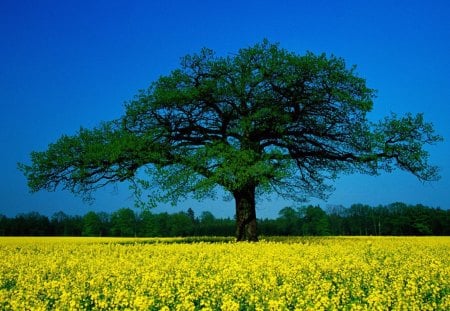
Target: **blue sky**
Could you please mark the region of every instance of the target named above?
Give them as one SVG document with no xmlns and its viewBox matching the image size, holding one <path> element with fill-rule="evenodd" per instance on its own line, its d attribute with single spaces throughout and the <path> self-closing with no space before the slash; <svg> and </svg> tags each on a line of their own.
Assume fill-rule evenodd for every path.
<svg viewBox="0 0 450 311">
<path fill-rule="evenodd" d="M 178 67 L 180 57 L 197 52 L 203 47 L 210 47 L 222 56 L 254 44 L 265 38 L 299 54 L 309 51 L 336 55 L 344 58 L 349 65 L 356 64 L 358 74 L 367 79 L 368 86 L 379 90 L 370 119 L 377 120 L 390 113 L 423 112 L 426 118 L 446 140 L 439 145 L 430 147 L 431 162 L 441 167 L 442 180 L 424 185 L 413 176 L 400 172 L 373 177 L 356 175 L 343 176 L 334 183 L 336 190 L 327 201 L 311 200 L 320 205 L 363 203 L 375 205 L 400 201 L 412 204 L 420 203 L 435 207 L 450 208 L 450 143 L 450 21 L 450 1 L 395 1 L 391 0 L 359 1 L 292 0 L 258 1 L 229 0 L 225 1 L 177 1 L 173 0 L 149 1 L 47 1 L 1 0 L 0 5 L 0 144 L 0 213 L 10 216 L 35 210 L 48 216 L 61 209 L 69 214 L 83 214 L 90 210 L 110 212 L 122 207 L 133 207 L 133 201 L 125 185 L 98 191 L 94 204 L 88 206 L 78 197 L 63 191 L 29 194 L 25 179 L 16 168 L 16 162 L 29 162 L 30 151 L 42 151 L 63 134 L 73 134 L 81 127 L 92 127 L 103 121 L 119 118 L 124 111 L 123 103 L 160 76 Z M 234 202 L 224 202 L 220 196 L 214 201 L 197 202 L 193 201 L 181 202 L 176 208 L 161 206 L 156 211 L 177 211 L 192 207 L 198 213 L 206 209 L 219 216 L 233 216 Z M 258 203 L 257 217 L 275 217 L 281 208 L 292 203 L 275 199 Z"/>
</svg>

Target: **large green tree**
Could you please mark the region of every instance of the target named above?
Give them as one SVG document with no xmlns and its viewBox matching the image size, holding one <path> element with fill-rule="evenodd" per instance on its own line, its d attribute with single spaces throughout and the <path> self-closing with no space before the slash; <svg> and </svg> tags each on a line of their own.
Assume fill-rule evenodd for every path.
<svg viewBox="0 0 450 311">
<path fill-rule="evenodd" d="M 274 193 L 292 199 L 303 199 L 308 196 L 325 197 L 332 189 L 328 181 L 335 179 L 339 173 L 361 172 L 373 175 L 399 167 L 425 181 L 438 178 L 437 168 L 428 164 L 428 154 L 423 147 L 441 140 L 434 132 L 432 125 L 424 121 L 422 114 L 399 117 L 392 115 L 376 123 L 370 122 L 365 115 L 372 109 L 374 90 L 367 87 L 364 79 L 356 75 L 354 67 L 348 68 L 342 58 L 311 53 L 301 56 L 281 48 L 276 44 L 265 41 L 226 57 L 218 57 L 210 49 L 203 49 L 200 53 L 182 58 L 181 67 L 160 78 L 126 104 L 126 112 L 120 119 L 104 123 L 93 129 L 82 129 L 73 136 L 63 136 L 44 152 L 31 152 L 31 164 L 19 164 L 32 191 L 65 189 L 77 194 L 88 195 L 94 190 L 106 184 L 130 180 L 137 190 L 154 190 L 150 197 L 156 201 L 164 199 L 175 201 L 190 194 L 199 199 L 212 194 L 218 188 L 222 188 L 234 198 L 236 210 L 236 240 L 257 240 L 255 202 L 260 195 Z"/>
</svg>

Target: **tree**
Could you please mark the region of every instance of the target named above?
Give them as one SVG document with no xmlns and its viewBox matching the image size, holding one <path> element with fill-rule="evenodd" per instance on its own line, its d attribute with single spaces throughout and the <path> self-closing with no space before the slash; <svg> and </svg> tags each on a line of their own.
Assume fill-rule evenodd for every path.
<svg viewBox="0 0 450 311">
<path fill-rule="evenodd" d="M 264 41 L 228 57 L 218 57 L 210 49 L 203 49 L 200 53 L 182 58 L 181 68 L 161 77 L 126 104 L 126 113 L 119 119 L 104 123 L 93 129 L 81 129 L 73 136 L 64 135 L 44 152 L 31 152 L 31 164 L 19 164 L 19 169 L 26 175 L 31 191 L 65 189 L 88 198 L 92 191 L 110 183 L 130 180 L 137 194 L 150 189 L 152 201 L 157 202 L 163 199 L 174 202 L 191 194 L 198 199 L 213 195 L 219 186 L 235 199 L 237 240 L 257 241 L 256 213 L 255 209 L 257 197 L 274 192 L 286 198 L 302 200 L 309 196 L 326 197 L 332 189 L 329 180 L 333 180 L 341 173 L 361 172 L 374 175 L 382 171 L 390 171 L 396 167 L 412 173 L 423 181 L 438 179 L 437 168 L 428 164 L 428 154 L 424 146 L 442 140 L 434 132 L 432 124 L 425 122 L 422 114 L 399 117 L 392 115 L 378 122 L 369 122 L 366 115 L 372 108 L 375 91 L 367 87 L 364 79 L 357 76 L 354 67 L 348 68 L 342 58 L 311 53 L 301 56 Z"/>
<path fill-rule="evenodd" d="M 51 223 L 53 227 L 54 233 L 56 235 L 61 235 L 65 236 L 69 235 L 69 230 L 68 226 L 70 217 L 62 211 L 58 212 L 54 213 L 51 218 Z"/>
<path fill-rule="evenodd" d="M 127 237 L 136 236 L 137 232 L 136 231 L 137 221 L 135 213 L 132 209 L 128 208 L 122 208 L 114 212 L 111 216 L 111 225 L 112 235 L 116 236 Z"/>
<path fill-rule="evenodd" d="M 107 228 L 109 227 L 108 221 L 109 223 L 109 215 L 104 212 L 99 212 L 97 213 L 93 211 L 90 211 L 83 216 L 83 222 L 82 235 L 87 236 L 108 236 Z"/>
<path fill-rule="evenodd" d="M 304 222 L 303 227 L 303 234 L 308 235 L 316 235 L 323 236 L 331 234 L 329 228 L 329 223 L 327 215 L 319 206 L 315 206 L 309 205 L 311 206 L 303 207 L 302 210 L 303 218 Z"/>
<path fill-rule="evenodd" d="M 16 235 L 35 236 L 43 236 L 52 234 L 49 231 L 50 227 L 50 223 L 47 217 L 35 211 L 27 213 L 22 213 L 16 216 L 14 224 L 15 224 L 15 228 L 12 228 Z"/>
<path fill-rule="evenodd" d="M 372 210 L 373 210 L 370 206 L 362 204 L 352 204 L 347 212 L 348 214 L 349 229 L 351 234 L 358 235 L 363 235 L 376 234 L 376 222 L 370 222 L 370 218 L 369 215 L 373 215 Z"/>
<path fill-rule="evenodd" d="M 286 207 L 282 209 L 278 212 L 279 217 L 277 219 L 280 226 L 280 230 L 282 235 L 301 235 L 302 220 L 299 211 L 299 209 L 295 209 L 291 207 Z"/>
<path fill-rule="evenodd" d="M 214 231 L 214 228 L 217 227 L 218 223 L 215 216 L 210 212 L 208 211 L 203 211 L 200 216 L 199 221 L 199 226 L 197 232 L 198 234 L 203 235 L 207 235 Z"/>
<path fill-rule="evenodd" d="M 153 237 L 158 236 L 159 232 L 158 222 L 157 220 L 157 216 L 153 214 L 148 210 L 144 210 L 140 213 L 139 222 L 139 234 L 140 236 Z"/>
<path fill-rule="evenodd" d="M 169 226 L 170 236 L 182 236 L 184 237 L 193 235 L 194 231 L 194 225 L 188 214 L 185 212 L 179 212 L 174 214 L 170 215 Z"/>
<path fill-rule="evenodd" d="M 187 212 L 186 212 L 188 216 L 193 224 L 196 222 L 195 213 L 193 209 L 192 208 L 188 208 Z"/>
<path fill-rule="evenodd" d="M 332 235 L 344 235 L 345 233 L 344 225 L 345 213 L 345 207 L 341 205 L 328 205 L 326 209 L 326 212 L 328 216 L 331 234 Z"/>
<path fill-rule="evenodd" d="M 4 236 L 7 235 L 9 227 L 9 220 L 5 215 L 1 214 L 0 215 L 0 236 Z"/>
</svg>

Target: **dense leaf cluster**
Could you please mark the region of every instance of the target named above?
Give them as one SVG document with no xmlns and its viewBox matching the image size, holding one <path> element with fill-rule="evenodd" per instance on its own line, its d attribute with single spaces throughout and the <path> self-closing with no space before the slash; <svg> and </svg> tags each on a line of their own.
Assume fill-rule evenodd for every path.
<svg viewBox="0 0 450 311">
<path fill-rule="evenodd" d="M 13 219 L 0 215 L 0 235 L 7 236 L 88 236 L 157 237 L 192 236 L 233 236 L 235 232 L 235 220 L 228 218 L 217 218 L 210 212 L 203 212 L 198 218 L 190 208 L 186 212 L 172 213 L 153 213 L 146 211 L 138 213 L 128 208 L 124 208 L 110 214 L 102 212 L 89 212 L 82 216 L 74 216 L 68 215 L 63 212 L 57 212 L 49 218 L 36 212 L 16 215 Z M 422 205 L 409 205 L 402 203 L 395 203 L 385 206 L 378 206 L 374 207 L 361 204 L 355 204 L 348 208 L 337 206 L 328 207 L 325 211 L 318 206 L 307 206 L 299 208 L 286 207 L 282 209 L 276 219 L 262 219 L 258 221 L 261 234 L 267 236 L 322 235 L 450 235 L 450 210 L 444 210 L 437 208 L 432 208 Z"/>
</svg>

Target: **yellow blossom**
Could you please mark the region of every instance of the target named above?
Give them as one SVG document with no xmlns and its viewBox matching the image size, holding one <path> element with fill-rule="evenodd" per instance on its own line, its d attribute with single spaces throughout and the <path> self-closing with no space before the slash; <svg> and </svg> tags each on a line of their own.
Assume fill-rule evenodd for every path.
<svg viewBox="0 0 450 311">
<path fill-rule="evenodd" d="M 261 310 L 450 310 L 450 237 L 405 238 L 379 237 L 291 238 L 288 243 L 264 241 L 257 243 L 173 243 L 167 239 L 154 240 L 142 239 L 81 238 L 0 238 L 0 310 Z"/>
</svg>

